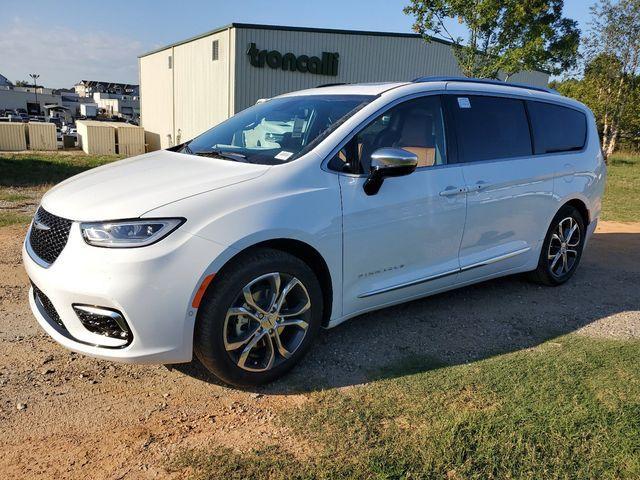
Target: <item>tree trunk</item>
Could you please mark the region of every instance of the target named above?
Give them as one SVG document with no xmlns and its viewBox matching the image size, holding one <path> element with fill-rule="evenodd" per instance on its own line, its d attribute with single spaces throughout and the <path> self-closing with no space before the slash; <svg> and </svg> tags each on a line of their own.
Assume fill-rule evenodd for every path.
<svg viewBox="0 0 640 480">
<path fill-rule="evenodd" d="M 607 159 L 605 152 L 608 150 L 609 136 L 609 130 L 610 126 L 608 113 L 605 113 L 603 124 L 603 131 L 601 141 L 601 149 L 605 157 L 605 163 Z"/>
<path fill-rule="evenodd" d="M 614 152 L 616 147 L 619 131 L 617 125 L 615 125 L 612 129 L 612 130 L 608 146 L 607 145 L 607 150 L 605 151 L 605 155 L 606 159 L 608 159 L 610 155 Z"/>
</svg>

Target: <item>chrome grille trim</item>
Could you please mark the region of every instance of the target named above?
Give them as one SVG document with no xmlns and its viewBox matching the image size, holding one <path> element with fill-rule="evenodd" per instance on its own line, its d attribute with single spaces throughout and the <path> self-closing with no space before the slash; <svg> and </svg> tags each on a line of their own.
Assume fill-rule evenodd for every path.
<svg viewBox="0 0 640 480">
<path fill-rule="evenodd" d="M 34 261 L 45 268 L 53 264 L 67 244 L 70 231 L 73 221 L 51 214 L 39 206 L 34 217 L 28 236 L 26 244 L 28 253 Z"/>
</svg>

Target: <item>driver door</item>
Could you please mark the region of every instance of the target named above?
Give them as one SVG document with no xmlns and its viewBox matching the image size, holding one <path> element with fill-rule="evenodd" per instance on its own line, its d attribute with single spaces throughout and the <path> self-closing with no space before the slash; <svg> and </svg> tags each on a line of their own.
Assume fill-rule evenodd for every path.
<svg viewBox="0 0 640 480">
<path fill-rule="evenodd" d="M 330 167 L 357 173 L 339 175 L 343 212 L 343 315 L 351 315 L 382 305 L 389 304 L 424 295 L 444 288 L 456 282 L 460 265 L 458 257 L 466 216 L 466 196 L 461 168 L 455 164 L 447 165 L 447 145 L 443 111 L 440 96 L 426 96 L 399 103 L 377 118 L 353 137 L 330 163 Z M 367 195 L 363 188 L 371 163 L 371 153 L 382 147 L 401 148 L 418 155 L 418 169 L 409 175 L 386 179 L 376 195 Z"/>
</svg>

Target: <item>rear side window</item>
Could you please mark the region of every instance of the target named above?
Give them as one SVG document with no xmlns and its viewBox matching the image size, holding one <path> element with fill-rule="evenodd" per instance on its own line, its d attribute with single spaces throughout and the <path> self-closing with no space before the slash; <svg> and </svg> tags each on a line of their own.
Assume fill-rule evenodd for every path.
<svg viewBox="0 0 640 480">
<path fill-rule="evenodd" d="M 524 101 L 516 99 L 485 96 L 462 95 L 452 97 L 452 107 L 458 140 L 460 160 L 464 162 L 469 162 L 532 155 L 532 145 L 529 127 Z"/>
<path fill-rule="evenodd" d="M 584 147 L 586 140 L 587 123 L 585 113 L 569 108 L 547 103 L 529 101 L 528 108 L 533 130 L 535 153 L 540 154 L 574 151 L 580 150 Z"/>
</svg>

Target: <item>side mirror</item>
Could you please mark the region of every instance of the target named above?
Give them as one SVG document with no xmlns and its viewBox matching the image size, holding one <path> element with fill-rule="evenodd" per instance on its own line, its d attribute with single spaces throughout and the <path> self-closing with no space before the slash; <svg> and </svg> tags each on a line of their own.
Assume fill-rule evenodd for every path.
<svg viewBox="0 0 640 480">
<path fill-rule="evenodd" d="M 363 186 L 364 190 L 367 195 L 374 195 L 378 193 L 383 183 L 385 178 L 402 176 L 411 174 L 417 168 L 418 160 L 416 155 L 400 148 L 380 148 L 371 155 L 371 166 L 369 175 Z"/>
</svg>

